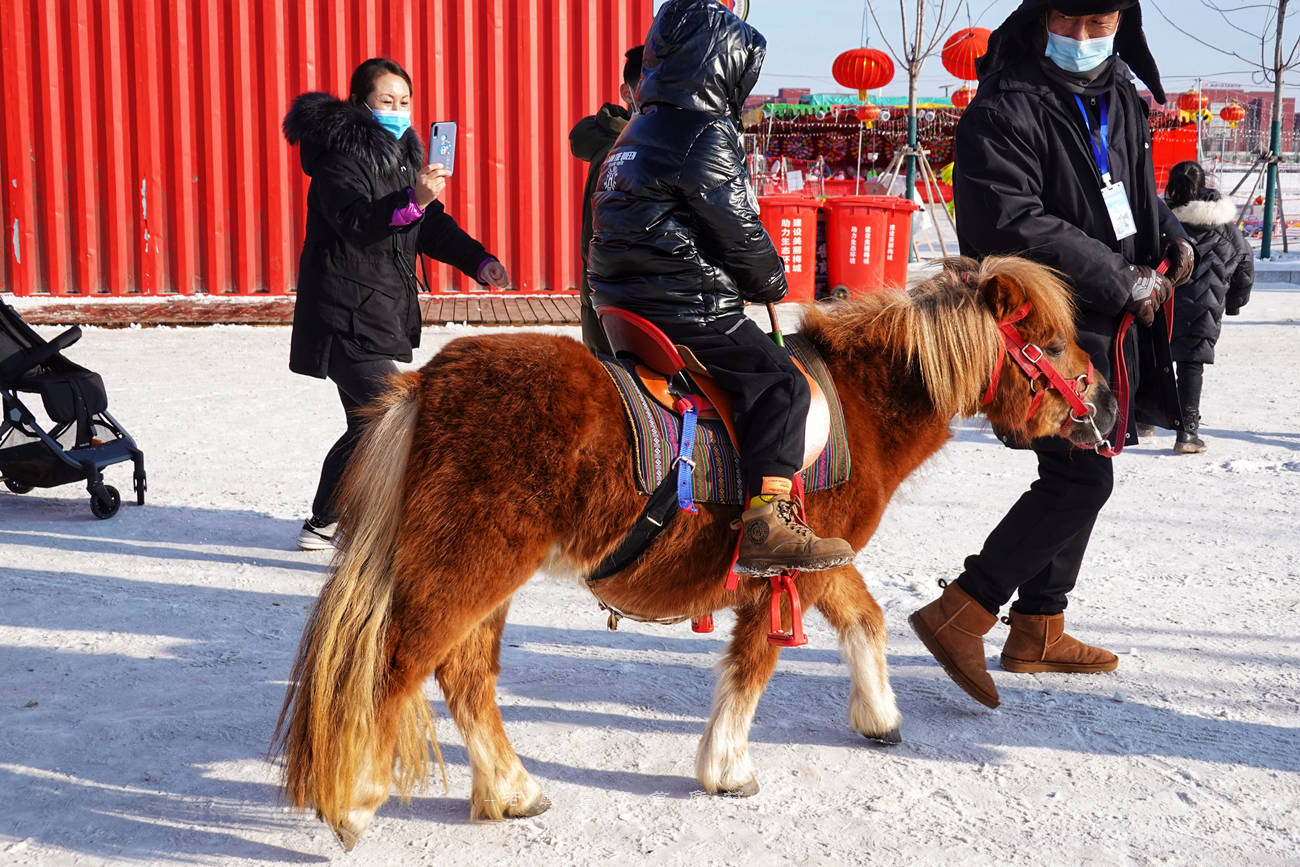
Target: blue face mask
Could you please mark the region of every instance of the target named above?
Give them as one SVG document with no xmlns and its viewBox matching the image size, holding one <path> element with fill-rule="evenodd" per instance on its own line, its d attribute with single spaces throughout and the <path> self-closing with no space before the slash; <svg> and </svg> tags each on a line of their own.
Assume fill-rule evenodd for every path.
<svg viewBox="0 0 1300 867">
<path fill-rule="evenodd" d="M 1045 54 L 1054 63 L 1063 70 L 1076 73 L 1083 73 L 1093 70 L 1112 55 L 1115 35 L 1080 41 L 1053 33 L 1049 31 Z"/>
<path fill-rule="evenodd" d="M 410 111 L 396 111 L 380 110 L 371 108 L 372 113 L 378 123 L 395 137 L 400 139 L 410 126 L 411 115 Z"/>
</svg>

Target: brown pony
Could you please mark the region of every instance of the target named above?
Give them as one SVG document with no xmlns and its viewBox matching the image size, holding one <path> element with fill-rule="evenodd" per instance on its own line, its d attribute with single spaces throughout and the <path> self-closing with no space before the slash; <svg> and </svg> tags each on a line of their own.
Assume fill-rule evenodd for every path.
<svg viewBox="0 0 1300 867">
<path fill-rule="evenodd" d="M 297 808 L 314 808 L 350 850 L 396 782 L 403 798 L 427 777 L 436 740 L 422 683 L 435 674 L 472 766 L 471 818 L 534 816 L 550 805 L 506 738 L 495 696 L 500 640 L 512 594 L 542 567 L 586 575 L 619 544 L 643 507 L 633 480 L 633 444 L 616 391 L 600 364 L 575 340 L 554 336 L 511 334 L 458 338 L 418 371 L 400 375 L 376 407 L 342 486 L 341 550 L 305 628 L 273 745 L 284 757 L 287 796 Z M 1014 325 L 1027 342 L 1038 345 L 1068 380 L 1088 374 L 1089 358 L 1074 342 L 1073 312 L 1067 290 L 1052 272 L 1019 258 L 949 259 L 939 275 L 906 291 L 882 291 L 808 312 L 801 331 L 824 356 L 837 385 L 850 441 L 854 475 L 845 485 L 806 497 L 810 524 L 861 549 L 869 541 L 897 485 L 949 439 L 951 418 L 983 412 L 998 433 L 1022 439 L 1063 434 L 1080 445 L 1095 444 L 1093 420 L 1105 431 L 1114 421 L 1114 400 L 1098 376 L 1078 386 L 1095 410 L 1092 420 L 1074 418 L 1062 396 L 1052 392 L 1027 419 L 1033 394 L 1044 383 L 1013 371 L 998 326 L 1029 304 L 1029 314 Z M 752 717 L 781 650 L 767 641 L 769 581 L 746 579 L 735 592 L 724 589 L 739 507 L 702 505 L 698 514 L 683 513 L 633 566 L 599 584 L 598 594 L 609 606 L 647 618 L 698 616 L 731 607 L 737 618 L 696 762 L 697 779 L 709 793 L 750 794 L 758 790 L 746 745 Z M 887 676 L 883 614 L 853 565 L 798 578 L 800 595 L 836 629 L 850 673 L 849 724 L 866 737 L 897 743 L 901 717 Z M 985 391 L 1001 367 L 1006 369 L 987 405 Z"/>
</svg>

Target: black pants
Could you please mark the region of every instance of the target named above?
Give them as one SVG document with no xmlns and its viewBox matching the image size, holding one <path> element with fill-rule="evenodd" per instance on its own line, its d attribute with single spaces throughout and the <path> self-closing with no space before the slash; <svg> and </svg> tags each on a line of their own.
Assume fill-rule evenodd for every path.
<svg viewBox="0 0 1300 867">
<path fill-rule="evenodd" d="M 755 322 L 739 313 L 704 324 L 659 321 L 655 323 L 675 343 L 687 346 L 722 388 L 731 393 L 733 404 L 732 413 L 740 448 L 742 470 L 749 495 L 758 494 L 765 476 L 791 478 L 801 468 L 804 446 L 804 433 L 810 401 L 810 392 L 805 378 L 788 356 Z"/>
<path fill-rule="evenodd" d="M 580 284 L 580 304 L 579 308 L 582 337 L 583 342 L 593 354 L 613 355 L 612 351 L 598 319 L 591 297 L 591 291 L 585 275 Z"/>
<path fill-rule="evenodd" d="M 1018 591 L 1018 597 L 1012 607 L 1021 614 L 1048 615 L 1064 612 L 1068 594 L 1074 587 L 1095 520 L 1113 490 L 1113 469 L 1111 460 L 1088 450 L 1070 448 L 1066 443 L 1047 440 L 1034 443 L 1038 459 L 1039 479 L 1035 480 L 988 537 L 980 553 L 966 558 L 964 571 L 957 580 L 962 589 L 994 614 Z"/>
<path fill-rule="evenodd" d="M 1189 422 L 1191 423 L 1190 433 L 1195 433 L 1199 423 L 1200 414 L 1199 410 L 1203 380 L 1203 362 L 1176 362 L 1177 387 L 1180 403 L 1183 411 L 1184 429 L 1187 430 Z"/>
<path fill-rule="evenodd" d="M 347 428 L 325 456 L 311 512 L 319 520 L 332 524 L 338 517 L 334 495 L 346 465 L 360 439 L 361 422 L 355 411 L 383 391 L 387 378 L 399 369 L 392 360 L 351 361 L 336 348 L 331 353 L 328 369 L 328 378 L 335 384 L 346 415 Z"/>
</svg>

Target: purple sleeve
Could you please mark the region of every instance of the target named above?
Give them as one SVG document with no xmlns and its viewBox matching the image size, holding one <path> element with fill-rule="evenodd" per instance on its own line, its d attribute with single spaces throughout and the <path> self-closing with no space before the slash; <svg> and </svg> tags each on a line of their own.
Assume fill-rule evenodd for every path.
<svg viewBox="0 0 1300 867">
<path fill-rule="evenodd" d="M 413 190 L 408 188 L 409 203 L 405 207 L 394 209 L 390 222 L 391 227 L 401 227 L 409 225 L 417 221 L 423 216 L 424 210 L 415 201 Z"/>
</svg>

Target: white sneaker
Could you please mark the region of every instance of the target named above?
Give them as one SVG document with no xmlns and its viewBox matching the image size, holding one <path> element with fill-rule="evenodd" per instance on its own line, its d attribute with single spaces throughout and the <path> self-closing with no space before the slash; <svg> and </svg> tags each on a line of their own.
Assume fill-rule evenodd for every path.
<svg viewBox="0 0 1300 867">
<path fill-rule="evenodd" d="M 300 550 L 324 550 L 333 546 L 333 540 L 337 527 L 337 522 L 325 523 L 313 516 L 305 521 L 297 538 L 297 544 Z"/>
</svg>

